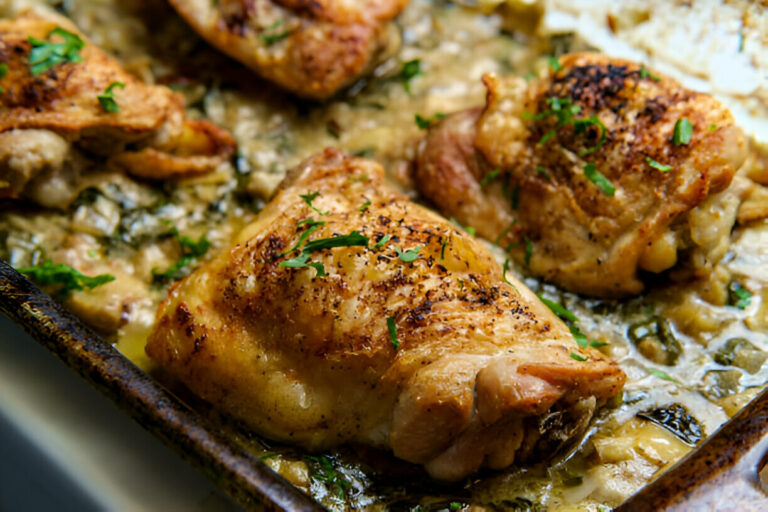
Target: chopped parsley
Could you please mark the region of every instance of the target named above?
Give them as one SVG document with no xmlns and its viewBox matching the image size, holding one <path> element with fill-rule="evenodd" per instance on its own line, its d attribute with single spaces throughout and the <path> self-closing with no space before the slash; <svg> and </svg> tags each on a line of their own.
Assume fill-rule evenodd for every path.
<svg viewBox="0 0 768 512">
<path fill-rule="evenodd" d="M 7 74 L 9 70 L 8 64 L 4 63 L 0 63 L 0 79 L 3 79 Z M 0 94 L 4 93 L 4 88 L 0 86 Z"/>
<path fill-rule="evenodd" d="M 316 271 L 316 277 L 325 277 L 326 275 L 325 269 L 322 262 L 309 262 L 310 254 L 303 252 L 298 257 L 280 262 L 279 267 L 292 268 L 314 268 Z"/>
<path fill-rule="evenodd" d="M 529 265 L 533 252 L 533 245 L 531 240 L 526 236 L 524 238 L 525 244 L 525 248 L 524 261 L 526 265 Z"/>
<path fill-rule="evenodd" d="M 539 299 L 554 313 L 564 321 L 567 323 L 575 323 L 579 322 L 578 317 L 560 304 L 545 298 L 541 295 L 538 295 Z"/>
<path fill-rule="evenodd" d="M 293 31 L 291 30 L 286 30 L 281 32 L 275 31 L 285 22 L 281 19 L 274 22 L 273 24 L 266 28 L 265 32 L 271 32 L 269 33 L 265 33 L 261 35 L 261 39 L 266 45 L 270 46 L 287 38 Z"/>
<path fill-rule="evenodd" d="M 643 66 L 642 66 L 639 72 L 640 78 L 645 79 L 645 78 L 649 78 L 657 82 L 661 81 L 661 78 L 653 74 L 649 71 Z"/>
<path fill-rule="evenodd" d="M 305 243 L 301 253 L 295 258 L 283 261 L 277 266 L 287 268 L 314 268 L 316 271 L 316 277 L 325 277 L 326 273 L 322 262 L 310 262 L 309 260 L 311 253 L 333 248 L 341 247 L 362 246 L 368 248 L 369 238 L 362 235 L 356 231 L 352 231 L 350 234 L 337 236 L 309 241 Z M 312 223 L 309 228 L 301 236 L 298 243 L 290 250 L 280 254 L 278 257 L 282 256 L 300 247 L 301 243 L 320 225 L 325 224 L 322 222 L 318 223 L 309 219 Z"/>
<path fill-rule="evenodd" d="M 152 274 L 154 282 L 173 281 L 181 279 L 188 273 L 187 270 L 198 258 L 203 256 L 209 249 L 211 244 L 203 234 L 197 241 L 187 236 L 181 236 L 175 226 L 171 232 L 177 240 L 181 248 L 182 254 L 180 259 L 163 272 L 158 272 L 157 269 L 152 269 Z"/>
<path fill-rule="evenodd" d="M 313 210 L 322 216 L 326 216 L 331 212 L 323 212 L 314 206 L 312 203 L 313 200 L 321 194 L 319 192 L 315 192 L 309 193 L 298 196 L 303 199 L 309 208 Z"/>
<path fill-rule="evenodd" d="M 421 70 L 421 59 L 413 59 L 415 60 L 408 61 L 403 64 L 402 70 L 400 75 L 403 85 L 403 87 L 408 94 L 411 94 L 411 80 L 416 77 L 423 74 Z"/>
<path fill-rule="evenodd" d="M 429 128 L 432 124 L 437 122 L 443 118 L 447 115 L 443 113 L 436 113 L 431 119 L 423 117 L 419 114 L 415 114 L 415 122 L 419 129 L 425 130 Z"/>
<path fill-rule="evenodd" d="M 573 352 L 571 352 L 570 355 L 571 358 L 577 361 L 582 362 L 586 362 L 588 359 L 588 357 L 584 357 L 580 355 Z"/>
<path fill-rule="evenodd" d="M 555 72 L 562 70 L 562 67 L 559 62 L 557 58 L 553 56 L 547 56 L 547 61 L 552 70 Z"/>
<path fill-rule="evenodd" d="M 482 179 L 481 184 L 480 182 L 481 187 L 485 187 L 493 181 L 499 176 L 501 171 L 497 168 L 492 170 Z"/>
<path fill-rule="evenodd" d="M 536 166 L 535 169 L 536 172 L 541 175 L 548 180 L 550 179 L 550 176 L 546 169 L 545 169 L 541 166 Z"/>
<path fill-rule="evenodd" d="M 36 76 L 54 67 L 59 64 L 67 62 L 73 63 L 82 62 L 80 51 L 85 47 L 85 43 L 78 35 L 57 27 L 46 36 L 46 40 L 40 40 L 29 36 L 28 41 L 33 47 L 29 55 L 29 63 L 32 74 Z M 63 40 L 62 42 L 53 42 L 50 40 L 54 35 Z"/>
<path fill-rule="evenodd" d="M 85 289 L 92 289 L 115 280 L 114 276 L 110 274 L 102 274 L 95 276 L 88 276 L 69 266 L 64 264 L 55 264 L 49 259 L 37 266 L 17 268 L 17 271 L 28 276 L 38 284 L 42 286 L 57 285 L 61 286 L 61 293 L 66 294 L 72 291 L 81 291 Z"/>
<path fill-rule="evenodd" d="M 372 202 L 369 200 L 364 203 L 358 208 L 360 212 L 364 212 L 371 206 Z"/>
<path fill-rule="evenodd" d="M 708 130 L 711 131 L 713 131 L 717 129 L 717 125 L 715 124 L 711 124 L 708 126 Z"/>
<path fill-rule="evenodd" d="M 615 188 L 611 182 L 601 173 L 598 171 L 593 163 L 589 163 L 584 166 L 584 173 L 587 178 L 601 189 L 604 194 L 611 197 L 615 195 Z"/>
<path fill-rule="evenodd" d="M 337 471 L 335 467 L 334 460 L 330 457 L 322 455 L 318 456 L 307 455 L 306 457 L 311 464 L 310 473 L 311 478 L 319 482 L 324 484 L 330 488 L 329 490 L 335 489 L 336 496 L 340 499 L 344 499 L 348 491 L 352 484 Z"/>
<path fill-rule="evenodd" d="M 101 95 L 97 96 L 98 101 L 104 110 L 111 113 L 119 113 L 119 108 L 115 99 L 114 98 L 114 89 L 117 88 L 125 89 L 125 84 L 121 82 L 112 82 L 105 90 Z"/>
<path fill-rule="evenodd" d="M 742 310 L 746 309 L 750 305 L 752 296 L 750 292 L 744 288 L 737 282 L 733 281 L 728 285 L 728 304 Z"/>
<path fill-rule="evenodd" d="M 448 243 L 450 237 L 447 236 L 443 238 L 441 246 L 441 251 L 440 256 L 441 260 L 444 260 L 445 256 L 445 250 Z"/>
<path fill-rule="evenodd" d="M 607 128 L 599 119 L 595 114 L 586 118 L 577 119 L 574 117 L 581 112 L 581 106 L 573 104 L 571 98 L 549 97 L 546 101 L 550 108 L 535 115 L 525 113 L 524 117 L 538 121 L 554 115 L 557 119 L 556 127 L 544 134 L 536 144 L 543 145 L 557 134 L 557 130 L 565 126 L 570 125 L 574 126 L 574 134 L 578 135 L 586 132 L 589 127 L 594 126 L 600 129 L 600 138 L 596 144 L 579 152 L 579 157 L 592 153 L 601 147 L 606 141 Z"/>
<path fill-rule="evenodd" d="M 503 271 L 502 275 L 503 281 L 510 285 L 514 287 L 514 285 L 508 280 L 506 275 L 510 268 L 510 260 L 511 259 L 507 258 L 504 263 L 503 266 Z"/>
<path fill-rule="evenodd" d="M 306 243 L 303 250 L 304 253 L 310 253 L 340 247 L 349 247 L 358 246 L 367 247 L 370 239 L 356 231 L 352 231 L 347 235 L 341 235 L 328 238 L 313 240 Z"/>
<path fill-rule="evenodd" d="M 399 248 L 395 248 L 395 251 L 401 261 L 408 263 L 415 261 L 419 257 L 419 253 L 423 247 L 419 246 L 414 249 L 410 249 L 403 252 Z"/>
<path fill-rule="evenodd" d="M 386 321 L 389 335 L 390 341 L 396 350 L 400 348 L 400 346 L 397 337 L 397 327 L 395 321 L 393 317 L 387 317 Z"/>
<path fill-rule="evenodd" d="M 686 145 L 690 142 L 693 130 L 692 124 L 690 122 L 687 118 L 682 118 L 675 123 L 673 135 L 673 142 L 675 146 Z"/>
<path fill-rule="evenodd" d="M 390 240 L 391 236 L 390 234 L 386 234 L 372 247 L 375 249 L 380 249 Z"/>
<path fill-rule="evenodd" d="M 645 159 L 649 166 L 658 170 L 662 172 L 668 172 L 672 170 L 672 166 L 663 164 L 660 163 L 648 156 L 647 155 Z"/>
<path fill-rule="evenodd" d="M 505 230 L 501 232 L 494 242 L 497 245 L 499 245 L 507 235 L 513 228 L 518 220 L 514 219 Z"/>
<path fill-rule="evenodd" d="M 309 227 L 300 235 L 299 239 L 295 245 L 289 249 L 277 255 L 277 257 L 281 257 L 286 255 L 300 248 L 309 236 L 321 226 L 325 225 L 325 222 L 321 221 L 315 221 L 311 218 L 309 218 L 304 220 L 297 223 L 297 227 L 305 225 Z"/>
<path fill-rule="evenodd" d="M 645 368 L 649 373 L 664 380 L 674 382 L 679 384 L 681 382 L 676 379 L 665 372 L 654 368 Z"/>
<path fill-rule="evenodd" d="M 470 226 L 466 226 L 465 228 L 464 226 L 465 231 L 472 236 L 475 236 L 476 234 L 476 230 L 474 227 Z"/>
</svg>

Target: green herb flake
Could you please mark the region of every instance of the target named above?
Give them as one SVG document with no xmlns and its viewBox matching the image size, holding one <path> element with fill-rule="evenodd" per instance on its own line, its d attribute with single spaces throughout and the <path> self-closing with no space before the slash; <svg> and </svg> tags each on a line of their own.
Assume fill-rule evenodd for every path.
<svg viewBox="0 0 768 512">
<path fill-rule="evenodd" d="M 563 306 L 558 303 L 545 298 L 541 295 L 538 295 L 539 299 L 554 313 L 564 321 L 574 323 L 578 323 L 579 321 L 578 317 Z"/>
<path fill-rule="evenodd" d="M 445 251 L 446 247 L 449 242 L 449 237 L 447 236 L 443 238 L 441 246 L 440 258 L 443 260 L 445 259 Z"/>
<path fill-rule="evenodd" d="M 424 130 L 428 129 L 430 126 L 446 116 L 446 114 L 442 113 L 437 113 L 431 118 L 426 118 L 418 114 L 415 114 L 415 122 L 419 129 Z"/>
<path fill-rule="evenodd" d="M 416 77 L 423 74 L 421 70 L 421 59 L 413 59 L 415 60 L 408 61 L 403 64 L 402 70 L 400 75 L 403 85 L 403 87 L 408 94 L 411 94 L 411 80 Z"/>
<path fill-rule="evenodd" d="M 373 248 L 377 250 L 380 249 L 385 246 L 386 243 L 390 240 L 391 236 L 390 234 L 386 234 L 375 244 L 374 244 Z"/>
<path fill-rule="evenodd" d="M 501 232 L 494 242 L 497 245 L 499 245 L 513 228 L 518 220 L 514 219 L 507 227 L 504 231 Z"/>
<path fill-rule="evenodd" d="M 282 456 L 278 453 L 276 453 L 272 452 L 274 453 L 269 453 L 259 456 L 259 460 L 264 461 L 273 458 L 279 457 Z"/>
<path fill-rule="evenodd" d="M 352 231 L 347 235 L 343 235 L 310 241 L 305 244 L 303 252 L 310 253 L 332 248 L 345 247 L 352 247 L 357 246 L 368 247 L 369 242 L 369 238 L 356 231 Z"/>
<path fill-rule="evenodd" d="M 645 368 L 651 374 L 662 379 L 680 384 L 680 381 L 676 379 L 668 374 L 660 370 L 653 368 Z"/>
<path fill-rule="evenodd" d="M 171 232 L 178 242 L 181 248 L 182 256 L 170 267 L 162 272 L 152 269 L 153 282 L 175 281 L 181 279 L 188 273 L 187 269 L 192 265 L 210 249 L 211 245 L 210 241 L 203 235 L 196 241 L 189 237 L 180 235 L 177 229 L 174 227 Z"/>
<path fill-rule="evenodd" d="M 481 184 L 480 182 L 481 187 L 485 187 L 486 186 L 496 179 L 500 174 L 500 169 L 493 169 L 482 179 Z"/>
<path fill-rule="evenodd" d="M 536 172 L 544 177 L 544 178 L 548 180 L 550 179 L 550 175 L 549 174 L 545 168 L 541 166 L 536 166 L 535 169 Z"/>
<path fill-rule="evenodd" d="M 424 248 L 420 246 L 414 249 L 410 249 L 403 252 L 398 248 L 394 248 L 400 260 L 407 263 L 410 263 L 414 261 L 419 257 L 419 252 Z"/>
<path fill-rule="evenodd" d="M 582 348 L 586 348 L 589 344 L 587 337 L 581 331 L 578 326 L 571 323 L 568 326 L 577 344 Z"/>
<path fill-rule="evenodd" d="M 685 145 L 689 144 L 692 136 L 693 128 L 691 122 L 686 118 L 681 118 L 675 123 L 673 135 L 673 144 L 676 146 Z"/>
<path fill-rule="evenodd" d="M 733 281 L 728 287 L 728 304 L 742 310 L 746 309 L 750 305 L 752 296 L 750 292 L 744 288 L 737 282 Z"/>
<path fill-rule="evenodd" d="M 642 66 L 639 72 L 639 75 L 641 79 L 649 78 L 657 82 L 661 81 L 661 78 L 653 74 L 649 71 L 643 66 Z"/>
<path fill-rule="evenodd" d="M 294 30 L 287 30 L 280 32 L 274 32 L 285 22 L 281 19 L 274 22 L 273 24 L 266 28 L 265 32 L 272 32 L 270 33 L 265 33 L 261 35 L 261 39 L 268 47 L 287 38 Z"/>
<path fill-rule="evenodd" d="M 466 226 L 465 228 L 464 226 L 465 231 L 472 236 L 475 236 L 476 234 L 476 230 L 474 227 L 470 226 Z"/>
<path fill-rule="evenodd" d="M 551 69 L 555 72 L 559 72 L 562 68 L 557 58 L 553 56 L 547 56 L 547 61 Z"/>
<path fill-rule="evenodd" d="M 352 483 L 345 479 L 343 475 L 338 472 L 334 464 L 334 460 L 330 457 L 322 455 L 318 456 L 309 455 L 305 457 L 312 463 L 310 467 L 310 478 L 324 484 L 335 491 L 337 498 L 344 499 Z"/>
<path fill-rule="evenodd" d="M 464 281 L 460 279 L 457 279 L 457 283 L 458 283 L 460 291 L 461 290 L 463 290 L 464 286 Z"/>
<path fill-rule="evenodd" d="M 663 164 L 660 163 L 648 156 L 646 156 L 645 159 L 649 166 L 658 170 L 661 172 L 668 172 L 672 170 L 672 166 Z"/>
<path fill-rule="evenodd" d="M 85 43 L 78 35 L 57 27 L 46 36 L 46 40 L 40 40 L 29 36 L 28 41 L 33 47 L 29 55 L 30 70 L 35 77 L 61 63 L 77 63 L 83 60 L 79 52 L 85 47 Z M 61 42 L 54 42 L 50 40 L 55 35 L 63 41 Z"/>
<path fill-rule="evenodd" d="M 326 275 L 325 268 L 321 262 L 309 262 L 310 255 L 307 253 L 302 253 L 296 258 L 280 262 L 279 267 L 290 268 L 295 268 L 299 269 L 304 268 L 314 268 L 316 272 L 316 277 L 325 277 Z"/>
<path fill-rule="evenodd" d="M 104 110 L 111 113 L 118 113 L 119 109 L 118 105 L 114 97 L 114 89 L 117 88 L 125 89 L 125 84 L 121 82 L 112 82 L 105 90 L 101 95 L 97 96 L 98 101 Z"/>
<path fill-rule="evenodd" d="M 510 259 L 506 258 L 504 262 L 503 267 L 502 277 L 504 282 L 514 287 L 514 284 L 512 283 L 508 280 L 506 275 L 510 268 Z"/>
<path fill-rule="evenodd" d="M 588 357 L 585 357 L 580 355 L 573 352 L 571 352 L 570 355 L 571 358 L 577 361 L 582 362 L 586 362 L 588 359 Z"/>
<path fill-rule="evenodd" d="M 9 66 L 5 63 L 0 63 L 0 79 L 2 79 L 6 76 L 9 71 Z M 0 86 L 0 94 L 2 94 L 5 90 L 4 88 Z"/>
<path fill-rule="evenodd" d="M 715 131 L 717 129 L 717 125 L 715 124 L 711 124 L 708 126 L 708 130 L 711 131 Z"/>
<path fill-rule="evenodd" d="M 366 201 L 366 202 L 362 204 L 359 208 L 360 213 L 361 212 L 365 212 L 371 205 L 372 204 L 371 201 Z"/>
<path fill-rule="evenodd" d="M 391 343 L 397 351 L 400 347 L 397 337 L 397 327 L 395 321 L 393 317 L 387 317 L 386 321 L 390 340 Z"/>
<path fill-rule="evenodd" d="M 529 72 L 524 75 L 523 74 L 523 79 L 527 82 L 529 82 L 537 78 L 537 76 L 533 71 L 529 71 Z"/>
<path fill-rule="evenodd" d="M 301 248 L 302 245 L 311 234 L 326 223 L 322 221 L 315 221 L 311 218 L 310 218 L 297 222 L 297 227 L 307 226 L 306 230 L 302 232 L 296 244 L 292 247 L 276 256 L 277 258 L 282 257 L 296 250 Z"/>
<path fill-rule="evenodd" d="M 315 192 L 309 193 L 298 196 L 302 198 L 309 208 L 313 210 L 317 213 L 322 216 L 326 216 L 331 212 L 323 212 L 317 208 L 312 204 L 313 200 L 321 194 L 319 192 Z"/>
<path fill-rule="evenodd" d="M 102 274 L 95 276 L 88 276 L 69 266 L 64 264 L 55 264 L 49 259 L 37 266 L 17 268 L 17 271 L 28 276 L 38 284 L 42 286 L 59 285 L 62 287 L 61 292 L 67 294 L 72 291 L 81 291 L 85 289 L 92 289 L 115 280 L 114 276 L 110 274 Z"/>
<path fill-rule="evenodd" d="M 595 164 L 589 163 L 584 166 L 584 173 L 587 178 L 601 189 L 605 195 L 612 197 L 615 195 L 615 188 L 611 182 L 601 173 L 596 169 Z"/>
<path fill-rule="evenodd" d="M 533 254 L 533 245 L 531 240 L 530 240 L 526 235 L 524 239 L 525 243 L 525 248 L 524 261 L 526 265 L 529 265 L 531 258 Z"/>
</svg>

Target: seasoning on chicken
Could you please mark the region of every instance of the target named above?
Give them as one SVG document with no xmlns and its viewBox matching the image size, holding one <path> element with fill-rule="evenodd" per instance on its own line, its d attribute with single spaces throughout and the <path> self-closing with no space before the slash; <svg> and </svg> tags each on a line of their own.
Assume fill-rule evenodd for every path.
<svg viewBox="0 0 768 512">
<path fill-rule="evenodd" d="M 210 43 L 255 71 L 265 78 L 301 96 L 312 99 L 325 99 L 366 74 L 398 43 L 399 37 L 390 22 L 407 4 L 409 0 L 362 0 L 353 2 L 340 0 L 222 0 L 213 3 L 209 0 L 169 0 L 187 22 Z"/>
<path fill-rule="evenodd" d="M 488 92 L 486 109 L 465 111 L 449 116 L 432 128 L 421 148 L 415 177 L 417 186 L 443 213 L 477 229 L 479 234 L 504 246 L 528 271 L 573 291 L 593 296 L 618 297 L 639 293 L 643 288 L 641 271 L 659 273 L 676 265 L 679 252 L 695 250 L 698 242 L 687 230 L 687 215 L 698 206 L 713 208 L 712 203 L 702 203 L 725 189 L 746 157 L 746 140 L 727 109 L 710 96 L 687 90 L 670 78 L 656 75 L 640 65 L 595 54 L 575 54 L 562 57 L 550 76 L 527 84 L 520 78 L 501 79 L 491 74 L 484 77 Z"/>
<path fill-rule="evenodd" d="M 0 60 L 3 64 L 0 100 L 0 198 L 15 198 L 25 194 L 45 205 L 65 205 L 72 194 L 65 193 L 66 197 L 52 197 L 44 182 L 74 180 L 87 166 L 85 159 L 106 161 L 107 165 L 124 170 L 134 176 L 150 179 L 164 179 L 208 172 L 227 161 L 234 151 L 234 141 L 228 133 L 207 121 L 186 118 L 183 97 L 162 86 L 147 85 L 122 69 L 118 62 L 88 41 L 68 19 L 52 14 L 44 14 L 29 10 L 14 19 L 0 20 Z M 38 190 L 30 192 L 28 185 L 42 185 Z"/>
<path fill-rule="evenodd" d="M 583 431 L 597 408 L 621 391 L 626 375 L 594 348 L 579 346 L 568 328 L 529 290 L 505 271 L 479 241 L 385 185 L 382 167 L 371 161 L 350 157 L 329 149 L 303 163 L 286 178 L 276 196 L 241 234 L 236 245 L 173 286 L 161 306 L 146 348 L 148 354 L 195 393 L 268 437 L 318 451 L 352 441 L 390 450 L 398 457 L 424 466 L 434 478 L 457 480 L 483 467 L 502 468 L 515 462 L 546 457 Z"/>
</svg>

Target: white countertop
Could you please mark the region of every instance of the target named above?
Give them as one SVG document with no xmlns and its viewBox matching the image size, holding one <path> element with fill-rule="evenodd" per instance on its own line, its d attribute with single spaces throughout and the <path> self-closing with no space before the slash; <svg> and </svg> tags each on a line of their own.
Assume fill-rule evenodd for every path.
<svg viewBox="0 0 768 512">
<path fill-rule="evenodd" d="M 92 510 L 141 511 L 168 511 L 231 512 L 239 509 L 199 473 L 125 414 L 6 318 L 0 314 L 0 512 L 30 511 L 87 512 Z"/>
</svg>

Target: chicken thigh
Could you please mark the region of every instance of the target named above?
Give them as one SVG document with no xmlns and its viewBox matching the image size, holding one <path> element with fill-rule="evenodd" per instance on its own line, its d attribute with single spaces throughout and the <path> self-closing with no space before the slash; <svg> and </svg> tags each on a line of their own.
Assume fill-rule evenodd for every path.
<svg viewBox="0 0 768 512">
<path fill-rule="evenodd" d="M 370 71 L 380 61 L 380 57 L 399 40 L 389 22 L 407 5 L 408 0 L 361 0 L 353 2 L 342 0 L 221 0 L 215 3 L 208 0 L 170 0 L 171 4 L 192 27 L 212 44 L 266 78 L 301 96 L 312 99 L 325 99 Z"/>
<path fill-rule="evenodd" d="M 596 408 L 621 391 L 626 375 L 594 348 L 579 346 L 566 325 L 523 284 L 505 273 L 482 243 L 387 186 L 379 164 L 328 149 L 291 171 L 272 201 L 239 236 L 236 245 L 173 286 L 161 306 L 145 351 L 166 370 L 200 396 L 270 438 L 321 451 L 350 441 L 390 450 L 398 457 L 424 466 L 433 477 L 450 480 L 460 479 L 481 467 L 502 468 L 518 461 L 545 458 L 585 429 Z"/>
<path fill-rule="evenodd" d="M 190 119 L 185 116 L 183 97 L 162 86 L 147 85 L 123 70 L 119 63 L 88 41 L 69 20 L 61 16 L 29 10 L 14 19 L 0 20 L 0 62 L 4 63 L 0 87 L 0 198 L 15 198 L 22 195 L 30 182 L 53 178 L 59 172 L 76 172 L 79 156 L 86 155 L 93 160 L 106 160 L 107 164 L 142 178 L 159 179 L 207 172 L 226 162 L 234 151 L 235 143 L 228 133 L 207 121 Z M 46 194 L 37 194 L 38 203 L 55 202 Z"/>
<path fill-rule="evenodd" d="M 746 140 L 727 109 L 711 96 L 687 90 L 670 78 L 657 76 L 640 65 L 595 54 L 575 54 L 562 57 L 556 69 L 548 77 L 528 83 L 518 78 L 501 79 L 491 74 L 483 77 L 488 90 L 486 108 L 455 113 L 431 128 L 421 147 L 415 175 L 417 188 L 441 210 L 506 248 L 530 272 L 575 292 L 602 297 L 621 297 L 639 293 L 643 288 L 642 271 L 658 273 L 675 266 L 680 252 L 693 250 L 697 242 L 686 230 L 687 213 L 725 189 L 746 157 Z"/>
</svg>

